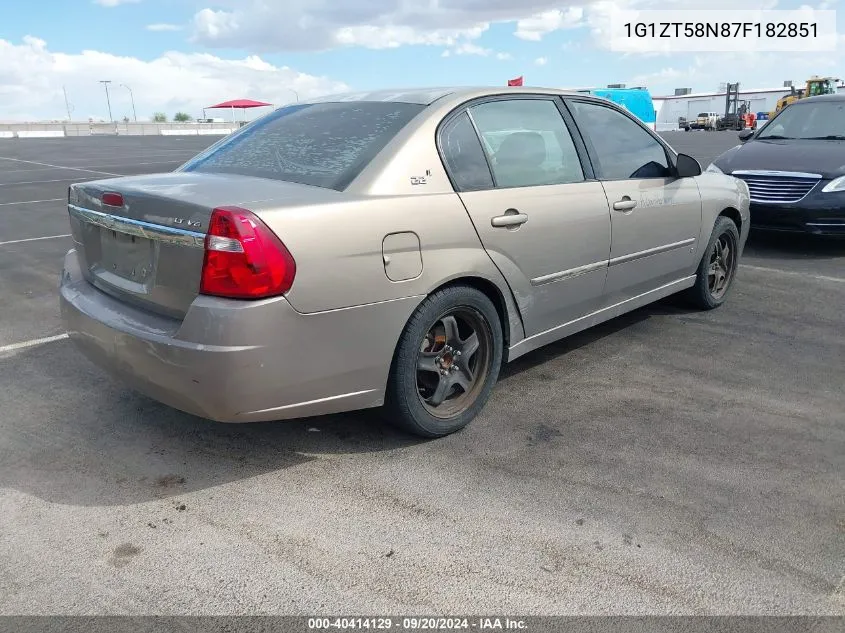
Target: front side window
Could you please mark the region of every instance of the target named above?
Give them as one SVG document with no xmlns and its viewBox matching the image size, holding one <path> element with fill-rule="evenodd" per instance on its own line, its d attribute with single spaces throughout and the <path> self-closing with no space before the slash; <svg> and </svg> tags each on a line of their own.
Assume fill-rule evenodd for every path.
<svg viewBox="0 0 845 633">
<path fill-rule="evenodd" d="M 423 105 L 392 102 L 330 102 L 298 105 L 281 108 L 243 128 L 227 139 L 183 166 L 182 171 L 204 173 L 245 175 L 299 183 L 340 190 L 344 189 L 409 121 L 424 109 Z"/>
<path fill-rule="evenodd" d="M 538 99 L 515 99 L 488 102 L 473 106 L 469 110 L 484 144 L 494 174 L 497 187 L 518 187 L 572 183 L 584 181 L 584 174 L 575 146 L 561 114 L 553 101 Z"/>
<path fill-rule="evenodd" d="M 671 177 L 672 173 L 665 149 L 655 138 L 639 125 L 624 114 L 606 106 L 575 100 L 571 105 L 577 123 L 582 132 L 586 134 L 594 150 L 599 178 L 603 180 L 616 180 Z"/>
</svg>

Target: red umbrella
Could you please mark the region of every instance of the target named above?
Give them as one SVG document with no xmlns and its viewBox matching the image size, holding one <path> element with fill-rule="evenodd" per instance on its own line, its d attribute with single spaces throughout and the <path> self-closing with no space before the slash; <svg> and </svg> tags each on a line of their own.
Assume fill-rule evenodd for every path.
<svg viewBox="0 0 845 633">
<path fill-rule="evenodd" d="M 273 104 L 247 99 L 237 99 L 224 102 L 208 107 L 209 109 L 222 108 L 248 108 L 270 106 Z"/>
<path fill-rule="evenodd" d="M 236 99 L 210 106 L 206 109 L 228 108 L 232 108 L 233 122 L 235 121 L 234 112 L 235 108 L 243 109 L 259 107 L 272 106 L 272 104 L 248 99 Z"/>
</svg>

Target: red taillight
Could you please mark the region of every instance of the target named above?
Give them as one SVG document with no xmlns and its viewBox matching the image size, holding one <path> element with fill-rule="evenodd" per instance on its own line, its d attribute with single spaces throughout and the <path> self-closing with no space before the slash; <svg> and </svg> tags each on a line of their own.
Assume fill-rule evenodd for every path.
<svg viewBox="0 0 845 633">
<path fill-rule="evenodd" d="M 111 192 L 107 192 L 102 194 L 101 201 L 106 205 L 116 207 L 124 207 L 124 200 L 122 194 L 118 193 Z"/>
<path fill-rule="evenodd" d="M 200 289 L 202 294 L 241 299 L 258 299 L 281 295 L 291 288 L 295 275 L 296 268 L 294 259 L 283 243 L 259 218 L 249 211 L 238 207 L 222 207 L 213 210 L 205 243 L 205 250 Z"/>
</svg>

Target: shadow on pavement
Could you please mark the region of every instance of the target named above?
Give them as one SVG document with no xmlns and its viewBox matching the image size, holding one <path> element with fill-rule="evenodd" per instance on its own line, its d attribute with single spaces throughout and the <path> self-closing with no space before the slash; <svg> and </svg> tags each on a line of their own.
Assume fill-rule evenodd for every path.
<svg viewBox="0 0 845 633">
<path fill-rule="evenodd" d="M 184 414 L 126 389 L 79 356 L 68 340 L 26 350 L 0 364 L 0 383 L 7 386 L 0 394 L 0 410 L 7 412 L 0 419 L 0 485 L 56 503 L 80 506 L 132 505 L 186 494 L 301 465 L 325 456 L 396 451 L 424 444 L 424 440 L 398 431 L 382 420 L 377 409 L 293 421 L 244 424 L 219 424 Z M 657 315 L 683 314 L 685 309 L 670 298 L 534 351 L 504 367 L 500 379 L 505 382 L 525 371 Z"/>
<path fill-rule="evenodd" d="M 280 423 L 221 424 L 184 414 L 126 389 L 81 358 L 68 340 L 27 350 L 0 363 L 0 410 L 5 411 L 0 420 L 0 488 L 11 488 L 55 503 L 84 506 L 137 504 L 210 488 L 311 462 L 316 456 L 395 450 L 421 442 L 382 423 L 373 410 Z"/>
<path fill-rule="evenodd" d="M 780 260 L 831 260 L 845 257 L 845 239 L 807 235 L 757 231 L 752 228 L 745 248 L 744 255 L 763 259 Z"/>
</svg>

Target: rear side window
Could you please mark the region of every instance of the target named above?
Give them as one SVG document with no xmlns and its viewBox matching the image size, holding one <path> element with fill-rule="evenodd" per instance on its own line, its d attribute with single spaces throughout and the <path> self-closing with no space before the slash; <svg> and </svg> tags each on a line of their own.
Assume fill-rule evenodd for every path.
<svg viewBox="0 0 845 633">
<path fill-rule="evenodd" d="M 467 113 L 463 112 L 448 123 L 441 132 L 440 140 L 442 155 L 455 186 L 458 191 L 475 191 L 493 188 L 493 182 L 491 172 L 481 144 Z"/>
<path fill-rule="evenodd" d="M 299 183 L 339 190 L 344 189 L 406 124 L 426 106 L 416 104 L 381 102 L 347 102 L 306 104 L 281 108 L 245 127 L 184 166 L 183 171 L 205 173 L 245 175 Z"/>
<path fill-rule="evenodd" d="M 478 128 L 489 156 L 497 187 L 520 187 L 574 183 L 584 181 L 584 174 L 575 146 L 564 121 L 554 101 L 543 99 L 510 99 L 487 102 L 471 107 L 470 112 Z"/>
</svg>

